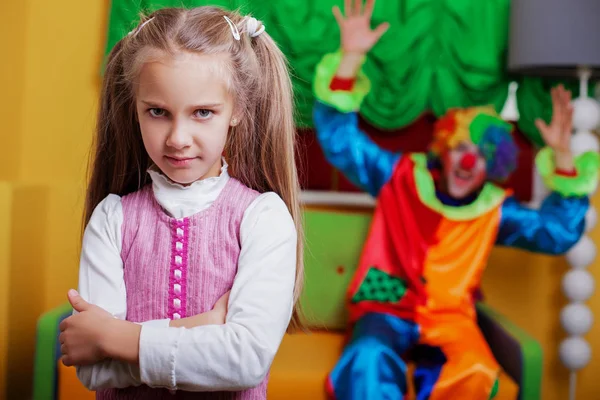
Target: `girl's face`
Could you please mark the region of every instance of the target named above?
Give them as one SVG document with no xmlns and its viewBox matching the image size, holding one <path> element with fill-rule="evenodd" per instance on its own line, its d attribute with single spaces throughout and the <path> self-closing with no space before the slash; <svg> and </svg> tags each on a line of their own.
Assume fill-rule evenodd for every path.
<svg viewBox="0 0 600 400">
<path fill-rule="evenodd" d="M 229 129 L 232 124 L 234 101 L 227 89 L 223 71 L 223 60 L 218 56 L 209 56 L 182 52 L 173 57 L 165 56 L 143 65 L 136 87 L 136 107 L 144 146 L 149 156 L 160 170 L 173 181 L 185 185 L 201 179 L 218 176 L 221 168 L 221 158 Z"/>
<path fill-rule="evenodd" d="M 453 149 L 446 152 L 441 158 L 442 166 L 446 189 L 449 195 L 456 199 L 461 199 L 468 196 L 480 188 L 483 184 L 486 178 L 486 163 L 484 158 L 480 153 L 478 147 L 472 143 L 468 142 L 461 142 Z"/>
</svg>

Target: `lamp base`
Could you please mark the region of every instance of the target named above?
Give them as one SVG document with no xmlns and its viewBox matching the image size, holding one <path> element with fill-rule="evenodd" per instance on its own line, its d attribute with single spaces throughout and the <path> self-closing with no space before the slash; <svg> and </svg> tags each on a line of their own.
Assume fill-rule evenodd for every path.
<svg viewBox="0 0 600 400">
<path fill-rule="evenodd" d="M 587 151 L 600 151 L 600 146 L 598 137 L 591 132 L 600 125 L 600 104 L 594 99 L 588 96 L 588 85 L 591 74 L 591 69 L 581 66 L 578 71 L 580 83 L 579 97 L 572 101 L 573 111 L 573 127 L 575 132 L 572 138 L 571 148 L 575 156 Z"/>
</svg>

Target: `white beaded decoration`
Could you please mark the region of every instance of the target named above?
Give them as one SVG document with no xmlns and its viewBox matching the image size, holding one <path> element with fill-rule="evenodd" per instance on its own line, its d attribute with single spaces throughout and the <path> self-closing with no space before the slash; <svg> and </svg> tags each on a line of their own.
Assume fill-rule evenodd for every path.
<svg viewBox="0 0 600 400">
<path fill-rule="evenodd" d="M 597 212 L 591 204 L 585 216 L 585 232 L 579 241 L 566 253 L 566 259 L 572 269 L 563 276 L 562 286 L 563 292 L 571 302 L 561 310 L 560 318 L 562 327 L 569 336 L 560 343 L 559 350 L 559 356 L 564 366 L 570 370 L 570 400 L 575 399 L 576 377 L 576 371 L 586 366 L 591 358 L 591 347 L 582 336 L 589 332 L 593 323 L 593 315 L 591 311 L 583 302 L 587 301 L 594 293 L 595 283 L 593 276 L 585 269 L 595 260 L 597 253 L 596 245 L 587 234 L 593 229 L 597 221 Z M 574 133 L 571 140 L 571 149 L 574 157 L 588 151 L 600 151 L 600 142 L 597 136 L 592 132 L 600 123 L 600 103 L 587 96 L 588 80 L 591 74 L 585 70 L 580 73 L 580 96 L 572 102 L 574 108 L 573 121 Z"/>
<path fill-rule="evenodd" d="M 591 348 L 582 336 L 589 332 L 593 323 L 593 315 L 589 307 L 584 304 L 593 294 L 595 289 L 595 282 L 593 276 L 585 269 L 590 266 L 596 258 L 597 254 L 596 245 L 587 234 L 595 227 L 598 217 L 597 212 L 591 204 L 585 216 L 585 232 L 578 242 L 567 252 L 566 259 L 572 269 L 564 275 L 562 282 L 562 289 L 565 296 L 569 299 L 570 303 L 561 310 L 560 317 L 561 325 L 569 336 L 562 341 L 559 346 L 559 356 L 564 366 L 570 370 L 570 399 L 575 399 L 576 371 L 586 366 L 591 358 Z M 587 96 L 587 85 L 590 75 L 589 71 L 583 71 L 580 76 L 580 96 L 572 102 L 574 108 L 573 121 L 574 133 L 571 140 L 571 149 L 574 157 L 588 151 L 600 151 L 600 139 L 592 132 L 600 126 L 600 103 Z M 544 183 L 539 171 L 534 167 L 531 207 L 537 210 L 550 192 Z M 515 93 L 517 86 L 513 81 L 509 89 L 509 94 L 501 114 L 503 118 L 509 121 L 519 120 L 519 116 Z M 600 101 L 600 84 L 596 88 L 597 96 Z"/>
</svg>

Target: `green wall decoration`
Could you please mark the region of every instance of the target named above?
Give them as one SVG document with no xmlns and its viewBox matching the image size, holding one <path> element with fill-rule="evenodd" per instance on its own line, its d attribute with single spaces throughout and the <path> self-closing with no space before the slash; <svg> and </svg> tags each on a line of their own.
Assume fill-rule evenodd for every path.
<svg viewBox="0 0 600 400">
<path fill-rule="evenodd" d="M 363 68 L 373 84 L 372 90 L 365 100 L 360 111 L 363 117 L 375 127 L 385 130 L 397 129 L 411 124 L 424 112 L 431 111 L 437 116 L 444 114 L 448 108 L 481 105 L 493 105 L 500 113 L 507 97 L 509 83 L 514 80 L 520 84 L 517 94 L 520 115 L 519 128 L 536 145 L 544 144 L 533 122 L 538 116 L 549 122 L 551 111 L 549 88 L 559 82 L 530 77 L 511 76 L 507 72 L 506 65 L 510 0 L 377 0 L 373 16 L 373 27 L 386 20 L 392 25 L 369 55 Z M 339 45 L 339 31 L 331 10 L 336 4 L 343 8 L 343 0 L 133 0 L 112 0 L 111 4 L 106 52 L 119 40 L 135 27 L 142 11 L 149 12 L 162 7 L 190 7 L 210 4 L 251 14 L 264 23 L 267 31 L 279 45 L 289 60 L 292 71 L 298 114 L 297 126 L 310 128 L 313 101 L 312 82 L 315 66 L 324 54 L 337 50 Z M 578 94 L 578 83 L 567 82 L 575 98 Z"/>
</svg>

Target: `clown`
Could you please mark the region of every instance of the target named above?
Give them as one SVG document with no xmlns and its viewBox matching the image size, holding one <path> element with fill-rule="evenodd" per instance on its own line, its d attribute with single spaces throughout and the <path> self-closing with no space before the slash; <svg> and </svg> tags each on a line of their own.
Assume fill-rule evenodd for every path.
<svg viewBox="0 0 600 400">
<path fill-rule="evenodd" d="M 337 8 L 333 10 L 341 30 L 341 51 L 325 56 L 316 68 L 314 122 L 319 142 L 328 160 L 355 184 L 377 198 L 372 225 L 355 275 L 348 290 L 351 338 L 327 380 L 328 395 L 336 399 L 402 399 L 407 390 L 405 354 L 414 348 L 425 349 L 429 356 L 417 362 L 414 381 L 418 399 L 491 399 L 497 391 L 499 367 L 477 326 L 475 307 L 475 296 L 493 245 L 509 246 L 547 254 L 562 254 L 577 242 L 584 231 L 585 215 L 589 205 L 588 195 L 596 189 L 599 160 L 596 153 L 587 153 L 574 159 L 569 149 L 572 113 L 569 93 L 561 87 L 552 90 L 553 118 L 549 126 L 540 120 L 537 125 L 547 145 L 537 156 L 536 163 L 548 186 L 552 191 L 539 210 L 529 209 L 519 204 L 510 191 L 499 186 L 516 169 L 517 149 L 511 135 L 512 125 L 502 120 L 492 108 L 482 107 L 451 110 L 436 123 L 433 142 L 427 154 L 398 154 L 381 149 L 359 129 L 356 113 L 371 84 L 361 69 L 365 55 L 387 28 L 386 24 L 370 30 L 373 0 L 368 0 L 363 12 L 359 4 L 354 10 L 348 1 L 346 18 Z"/>
</svg>

